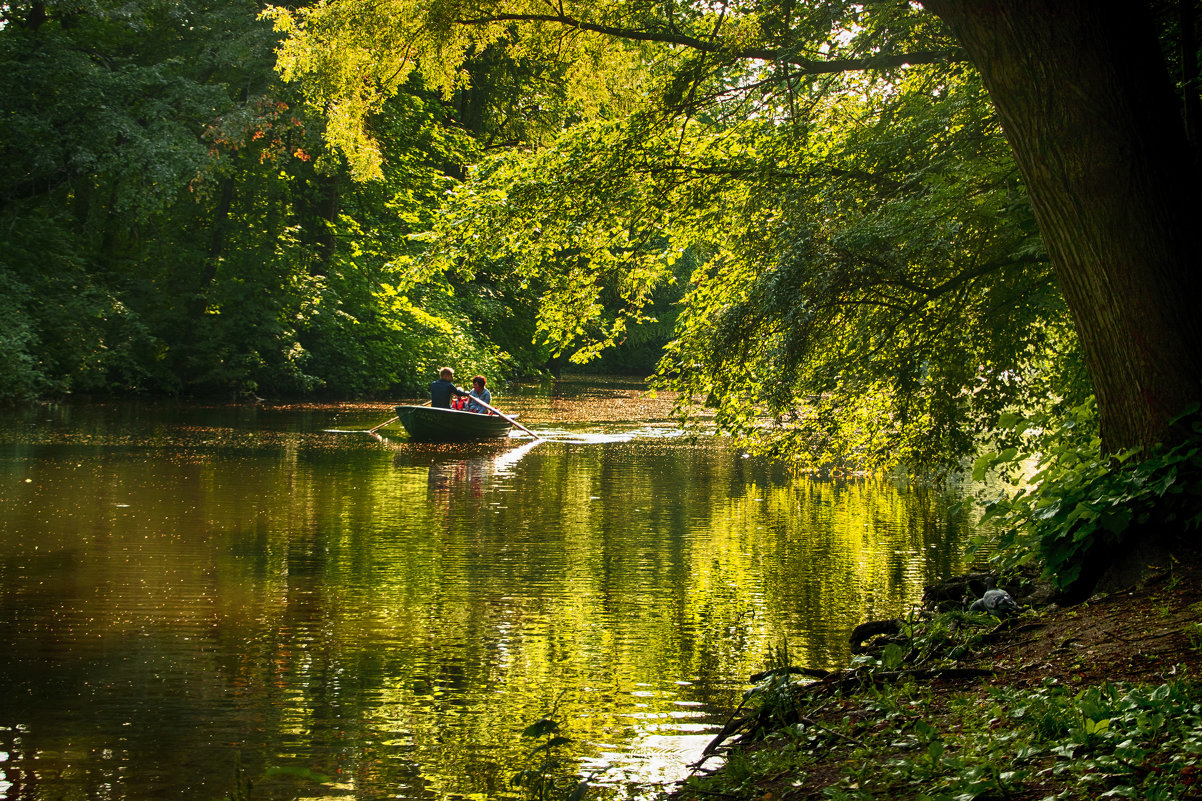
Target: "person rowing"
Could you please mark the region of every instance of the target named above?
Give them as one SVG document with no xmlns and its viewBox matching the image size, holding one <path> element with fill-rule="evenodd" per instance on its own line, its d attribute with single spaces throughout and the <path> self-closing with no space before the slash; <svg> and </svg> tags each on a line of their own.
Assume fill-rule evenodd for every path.
<svg viewBox="0 0 1202 801">
<path fill-rule="evenodd" d="M 452 397 L 460 397 L 465 398 L 470 397 L 470 393 L 459 388 L 453 383 L 454 375 L 453 369 L 449 367 L 442 367 L 439 372 L 439 379 L 431 383 L 430 388 L 431 407 L 451 409 L 452 405 Z"/>
</svg>

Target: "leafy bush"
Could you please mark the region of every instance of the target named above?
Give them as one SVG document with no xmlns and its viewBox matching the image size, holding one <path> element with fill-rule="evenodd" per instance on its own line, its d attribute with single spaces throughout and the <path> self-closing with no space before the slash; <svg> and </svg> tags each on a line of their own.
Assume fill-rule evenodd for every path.
<svg viewBox="0 0 1202 801">
<path fill-rule="evenodd" d="M 38 367 L 35 351 L 38 341 L 33 322 L 23 310 L 22 305 L 28 302 L 29 291 L 27 287 L 9 275 L 4 265 L 0 262 L 0 375 L 3 379 L 0 383 L 0 400 L 19 400 L 35 397 L 45 385 L 46 379 Z"/>
<path fill-rule="evenodd" d="M 884 696 L 879 707 L 899 756 L 884 760 L 855 760 L 843 781 L 826 789 L 826 798 L 843 800 L 909 796 L 906 791 L 921 787 L 920 797 L 967 799 L 1013 796 L 1051 776 L 1081 788 L 1082 796 L 1163 799 L 1183 797 L 1195 782 L 1202 749 L 1202 726 L 1195 685 L 1173 682 L 1153 687 L 1121 684 L 1087 688 L 1074 694 L 1052 680 L 1043 686 L 1032 690 L 996 689 L 982 705 L 968 698 L 953 704 L 952 719 L 987 722 L 984 729 L 972 725 L 947 729 L 907 703 L 887 703 L 893 696 Z"/>
<path fill-rule="evenodd" d="M 1074 409 L 1067 419 L 1056 422 L 1043 418 L 1022 419 L 1013 415 L 1003 422 L 1019 434 L 1038 433 L 1041 452 L 1036 456 L 1022 453 L 1018 446 L 979 458 L 974 467 L 974 480 L 981 480 L 992 467 L 1021 473 L 1022 465 L 1036 462 L 1033 474 L 1022 480 L 1017 493 L 987 502 L 983 521 L 996 524 L 1001 532 L 997 561 L 1010 568 L 1037 555 L 1056 584 L 1064 590 L 1089 577 L 1083 574 L 1084 567 L 1134 536 L 1149 536 L 1197 528 L 1202 521 L 1202 418 L 1196 410 L 1176 422 L 1191 432 L 1185 442 L 1169 448 L 1158 447 L 1141 456 L 1135 450 L 1113 455 L 1103 455 L 1093 422 L 1095 415 L 1092 401 Z"/>
</svg>

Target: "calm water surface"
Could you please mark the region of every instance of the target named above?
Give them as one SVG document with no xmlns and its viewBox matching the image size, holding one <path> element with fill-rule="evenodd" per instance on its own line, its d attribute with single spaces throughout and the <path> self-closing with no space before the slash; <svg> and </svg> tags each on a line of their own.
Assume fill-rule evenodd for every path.
<svg viewBox="0 0 1202 801">
<path fill-rule="evenodd" d="M 224 799 L 250 781 L 252 799 L 473 799 L 522 797 L 510 781 L 526 764 L 525 726 L 552 712 L 572 740 L 567 755 L 597 788 L 595 797 L 648 799 L 684 775 L 771 653 L 786 648 L 794 664 L 833 668 L 848 660 L 847 634 L 864 619 L 897 615 L 919 599 L 925 581 L 957 572 L 964 522 L 947 512 L 946 499 L 877 482 L 795 480 L 719 438 L 683 436 L 668 419 L 671 398 L 647 399 L 634 381 L 573 379 L 541 386 L 502 388 L 493 401 L 551 439 L 535 444 L 523 438 L 488 446 L 433 447 L 327 430 L 368 428 L 392 416 L 388 405 L 313 407 L 154 405 L 49 406 L 9 413 L 0 435 L 0 799 Z"/>
</svg>

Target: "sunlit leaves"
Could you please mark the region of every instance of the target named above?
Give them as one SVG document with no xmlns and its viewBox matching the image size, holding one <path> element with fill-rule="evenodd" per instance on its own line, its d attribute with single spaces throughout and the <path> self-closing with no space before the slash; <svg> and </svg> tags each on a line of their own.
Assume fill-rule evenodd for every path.
<svg viewBox="0 0 1202 801">
<path fill-rule="evenodd" d="M 589 349 L 622 337 L 628 315 L 637 319 L 656 285 L 671 276 L 671 267 L 681 254 L 663 246 L 664 220 L 671 214 L 655 184 L 630 170 L 631 159 L 646 163 L 646 143 L 630 139 L 622 126 L 581 126 L 562 138 L 557 148 L 529 157 L 499 157 L 477 169 L 477 180 L 465 184 L 453 197 L 437 233 L 437 257 L 468 273 L 509 273 L 523 281 L 538 283 L 543 293 L 538 322 L 543 336 L 559 350 Z M 625 309 L 627 314 L 609 317 L 609 306 Z"/>
<path fill-rule="evenodd" d="M 917 70 L 893 84 L 850 81 L 845 92 L 825 95 L 810 117 L 808 137 L 799 138 L 783 127 L 771 147 L 792 157 L 792 166 L 752 189 L 764 223 L 737 243 L 734 259 L 717 260 L 716 289 L 698 281 L 663 369 L 673 374 L 675 386 L 698 396 L 753 404 L 776 419 L 776 426 L 754 432 L 761 444 L 813 464 L 866 467 L 922 461 L 971 449 L 971 431 L 1019 397 L 1032 397 L 1030 380 L 1047 353 L 1071 344 L 1067 321 L 1039 249 L 1034 227 L 1002 138 L 979 86 L 972 79 L 938 80 Z M 735 427 L 746 430 L 752 418 L 744 414 Z"/>
<path fill-rule="evenodd" d="M 834 4 L 653 5 L 593 0 L 551 8 L 517 0 L 468 7 L 461 3 L 364 5 L 346 0 L 291 13 L 273 11 L 287 39 L 280 61 L 287 77 L 304 79 L 312 98 L 329 110 L 333 135 L 362 176 L 379 174 L 364 121 L 414 76 L 451 98 L 470 91 L 473 64 L 498 59 L 522 67 L 525 91 L 545 128 L 517 126 L 509 148 L 477 164 L 428 238 L 430 266 L 463 279 L 514 285 L 538 298 L 537 338 L 552 350 L 584 362 L 624 336 L 659 285 L 681 279 L 681 254 L 695 256 L 674 338 L 661 365 L 664 383 L 715 408 L 719 425 L 812 465 L 867 468 L 952 458 L 973 448 L 976 432 L 1009 406 L 1043 402 L 1051 385 L 1072 371 L 1075 344 L 1005 140 L 977 77 L 956 67 L 918 67 L 950 55 L 951 39 L 938 20 L 912 6 L 865 7 Z M 1079 392 L 1082 385 L 1069 380 L 1055 398 Z"/>
<path fill-rule="evenodd" d="M 359 179 L 380 178 L 382 161 L 378 142 L 370 127 L 370 118 L 413 77 L 447 99 L 472 89 L 470 59 L 499 48 L 509 60 L 563 66 L 551 69 L 556 94 L 564 92 L 574 113 L 584 118 L 631 110 L 645 71 L 638 47 L 617 45 L 599 33 L 548 21 L 548 6 L 529 0 L 487 3 L 447 2 L 334 0 L 291 11 L 278 6 L 267 12 L 285 38 L 278 65 L 286 80 L 302 80 L 312 100 L 327 113 L 329 142 L 345 154 Z M 605 18 L 607 7 L 582 5 L 583 19 Z M 518 18 L 529 21 L 520 37 L 509 35 Z M 526 137 L 537 136 L 541 131 L 526 131 Z"/>
<path fill-rule="evenodd" d="M 1043 392 L 1031 379 L 1057 362 L 1045 354 L 1071 351 L 1072 340 L 1008 151 L 978 82 L 916 71 L 892 83 L 853 76 L 812 88 L 803 127 L 791 119 L 775 94 L 745 89 L 723 92 L 691 119 L 645 116 L 569 129 L 547 151 L 498 155 L 454 195 L 434 248 L 460 268 L 509 270 L 541 285 L 540 331 L 556 347 L 585 359 L 623 334 L 625 317 L 637 318 L 651 288 L 671 278 L 679 255 L 687 250 L 699 256 L 662 369 L 674 388 L 715 407 L 718 424 L 809 463 L 863 468 L 965 452 L 974 444 L 970 431 L 1010 404 Z M 777 421 L 770 429 L 760 425 L 763 411 Z"/>
</svg>

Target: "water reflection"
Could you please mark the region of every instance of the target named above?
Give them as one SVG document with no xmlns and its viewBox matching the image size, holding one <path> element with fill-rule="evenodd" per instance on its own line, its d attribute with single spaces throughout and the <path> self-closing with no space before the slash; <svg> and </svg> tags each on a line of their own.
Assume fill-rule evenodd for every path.
<svg viewBox="0 0 1202 801">
<path fill-rule="evenodd" d="M 527 724 L 557 707 L 581 768 L 612 797 L 648 797 L 655 784 L 676 779 L 711 738 L 768 652 L 786 643 L 796 663 L 829 668 L 847 658 L 846 633 L 863 618 L 897 615 L 919 596 L 924 579 L 954 572 L 961 525 L 939 498 L 882 483 L 796 480 L 716 439 L 681 437 L 668 423 L 667 398 L 651 402 L 627 384 L 582 384 L 576 406 L 567 383 L 509 391 L 502 406 L 551 438 L 438 448 L 323 431 L 368 428 L 389 416 L 389 407 L 206 409 L 185 406 L 34 409 L 0 424 L 0 635 L 8 646 L 0 680 L 0 798 L 225 798 L 240 760 L 257 798 L 328 797 L 438 799 L 517 796 L 509 782 L 529 747 L 518 736 Z"/>
<path fill-rule="evenodd" d="M 502 439 L 492 441 L 450 444 L 404 443 L 395 446 L 394 464 L 398 469 L 424 471 L 427 479 L 427 499 L 435 507 L 445 511 L 455 499 L 483 499 L 486 487 L 491 487 L 496 480 L 511 476 L 521 459 L 532 450 L 547 441 L 540 439 Z"/>
</svg>

